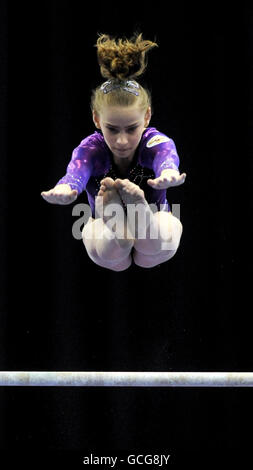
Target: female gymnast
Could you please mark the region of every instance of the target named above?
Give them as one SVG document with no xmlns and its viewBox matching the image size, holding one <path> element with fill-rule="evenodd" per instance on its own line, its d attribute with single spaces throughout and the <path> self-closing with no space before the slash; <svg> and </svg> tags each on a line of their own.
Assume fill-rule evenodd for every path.
<svg viewBox="0 0 253 470">
<path fill-rule="evenodd" d="M 178 248 L 182 232 L 182 224 L 172 213 L 166 198 L 166 189 L 184 183 L 186 175 L 179 172 L 179 158 L 173 140 L 153 127 L 148 127 L 151 117 L 151 97 L 149 92 L 134 79 L 143 74 L 147 64 L 146 55 L 149 50 L 157 46 L 154 42 L 142 39 L 142 34 L 137 34 L 131 39 L 116 39 L 104 34 L 99 36 L 96 44 L 98 61 L 102 76 L 107 80 L 92 92 L 91 107 L 94 124 L 98 130 L 83 140 L 74 150 L 65 176 L 61 178 L 53 189 L 40 193 L 48 203 L 59 204 L 71 204 L 82 191 L 86 191 L 92 214 L 82 231 L 82 238 L 89 257 L 98 265 L 114 271 L 125 271 L 133 262 L 141 267 L 150 268 L 165 262 L 174 256 Z M 119 207 L 122 215 L 112 227 L 109 208 Z M 139 217 L 139 210 L 136 215 L 129 217 L 130 209 L 138 207 L 146 217 Z"/>
</svg>

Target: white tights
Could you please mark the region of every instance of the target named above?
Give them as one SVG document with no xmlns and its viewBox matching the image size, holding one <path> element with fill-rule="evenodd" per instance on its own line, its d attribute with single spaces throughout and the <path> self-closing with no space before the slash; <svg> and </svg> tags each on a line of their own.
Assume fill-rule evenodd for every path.
<svg viewBox="0 0 253 470">
<path fill-rule="evenodd" d="M 145 239 L 137 238 L 121 239 L 117 238 L 110 228 L 104 223 L 102 218 L 98 218 L 94 219 L 90 217 L 82 232 L 83 241 L 87 252 L 92 261 L 98 265 L 114 271 L 125 271 L 131 264 L 133 260 L 136 265 L 146 268 L 150 268 L 167 261 L 175 255 L 179 245 L 182 232 L 182 224 L 171 212 L 159 211 L 153 215 L 152 222 L 157 234 L 156 238 L 150 237 L 150 230 L 147 231 L 147 235 Z"/>
</svg>

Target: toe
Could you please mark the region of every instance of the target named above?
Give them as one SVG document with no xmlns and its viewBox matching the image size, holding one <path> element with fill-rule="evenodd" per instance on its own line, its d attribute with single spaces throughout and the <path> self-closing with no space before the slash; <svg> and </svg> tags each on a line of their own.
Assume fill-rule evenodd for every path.
<svg viewBox="0 0 253 470">
<path fill-rule="evenodd" d="M 123 190 L 124 188 L 127 191 L 131 191 L 129 192 L 135 191 L 133 190 L 140 188 L 132 182 L 128 180 L 124 180 Z"/>
<path fill-rule="evenodd" d="M 114 181 L 114 182 L 117 189 L 122 188 L 123 184 L 123 180 L 118 178 Z"/>
<path fill-rule="evenodd" d="M 114 183 L 115 183 L 113 179 L 109 177 L 107 177 L 103 180 L 101 181 L 103 181 L 103 185 L 108 189 L 112 189 L 114 187 Z"/>
</svg>

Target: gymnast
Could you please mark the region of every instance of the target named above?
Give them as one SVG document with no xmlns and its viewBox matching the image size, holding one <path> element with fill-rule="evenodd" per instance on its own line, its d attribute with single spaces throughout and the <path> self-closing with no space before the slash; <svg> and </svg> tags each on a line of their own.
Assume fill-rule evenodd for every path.
<svg viewBox="0 0 253 470">
<path fill-rule="evenodd" d="M 101 33 L 96 42 L 98 61 L 102 77 L 107 80 L 92 91 L 91 104 L 92 117 L 97 130 L 92 134 L 82 140 L 78 147 L 74 149 L 64 177 L 60 179 L 53 189 L 40 193 L 47 202 L 54 204 L 72 204 L 81 192 L 86 191 L 92 215 L 82 229 L 82 239 L 88 255 L 93 262 L 102 267 L 115 271 L 124 271 L 133 263 L 144 268 L 151 268 L 167 261 L 173 257 L 177 251 L 182 233 L 182 225 L 179 219 L 172 214 L 171 209 L 166 198 L 166 190 L 171 187 L 180 185 L 185 182 L 186 174 L 179 172 L 179 159 L 174 141 L 153 127 L 148 127 L 152 113 L 150 92 L 134 79 L 143 74 L 147 64 L 147 52 L 158 45 L 154 42 L 143 39 L 142 34 L 136 34 L 130 39 L 116 39 Z M 122 209 L 115 225 L 110 223 L 110 207 Z M 128 208 L 142 208 L 145 217 L 139 217 L 139 210 L 134 217 L 129 215 Z"/>
</svg>

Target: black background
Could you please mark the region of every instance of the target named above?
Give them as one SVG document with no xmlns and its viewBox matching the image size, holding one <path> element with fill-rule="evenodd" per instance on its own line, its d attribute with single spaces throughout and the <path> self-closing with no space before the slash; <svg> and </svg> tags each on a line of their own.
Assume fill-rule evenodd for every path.
<svg viewBox="0 0 253 470">
<path fill-rule="evenodd" d="M 221 9 L 221 2 L 197 4 L 182 2 L 97 2 L 54 1 L 1 5 L 1 253 L 0 370 L 167 371 L 252 371 L 252 365 L 252 111 L 252 9 L 242 3 Z M 73 149 L 94 130 L 89 107 L 91 90 L 102 82 L 94 48 L 98 32 L 130 37 L 138 29 L 145 38 L 157 41 L 160 47 L 150 52 L 147 71 L 140 82 L 151 90 L 154 113 L 150 124 L 174 139 L 181 160 L 180 169 L 188 174 L 184 186 L 168 190 L 168 202 L 180 204 L 183 233 L 180 247 L 175 258 L 150 270 L 133 265 L 126 271 L 118 273 L 97 266 L 89 259 L 82 243 L 72 237 L 73 206 L 48 205 L 40 196 L 41 191 L 51 189 L 64 174 Z M 10 464 L 14 459 L 27 461 L 32 449 L 37 459 L 53 450 L 58 460 L 68 450 L 71 465 L 81 466 L 80 455 L 115 455 L 134 453 L 171 453 L 174 464 L 184 457 L 196 462 L 201 454 L 218 462 L 221 456 L 242 458 L 250 450 L 251 440 L 247 425 L 252 423 L 252 389 L 70 388 L 0 388 L 0 450 Z M 76 202 L 88 203 L 84 192 Z"/>
</svg>

